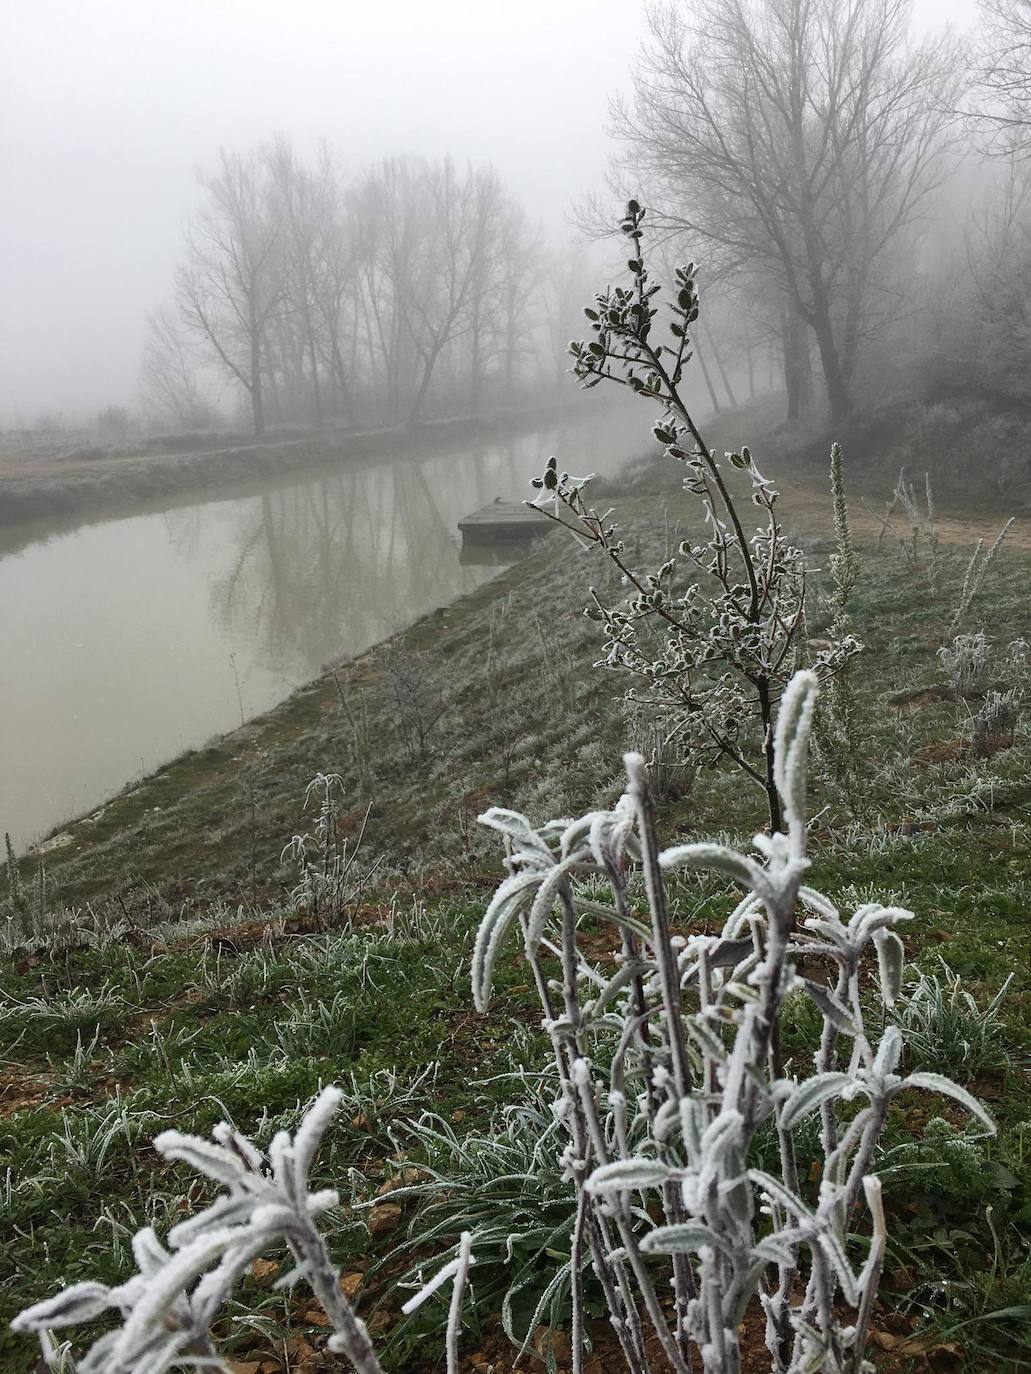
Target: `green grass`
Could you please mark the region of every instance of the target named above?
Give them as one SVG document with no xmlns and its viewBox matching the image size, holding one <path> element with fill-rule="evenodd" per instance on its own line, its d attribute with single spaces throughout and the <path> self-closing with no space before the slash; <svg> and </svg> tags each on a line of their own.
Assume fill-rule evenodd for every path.
<svg viewBox="0 0 1031 1374">
<path fill-rule="evenodd" d="M 397 1317 L 392 1283 L 421 1253 L 417 1237 L 440 1216 L 440 1201 L 411 1202 L 400 1227 L 371 1241 L 362 1206 L 407 1161 L 440 1169 L 460 1192 L 461 1141 L 483 1136 L 520 1091 L 514 1074 L 547 1058 L 524 965 L 513 956 L 503 962 L 494 1010 L 484 1018 L 472 1012 L 467 966 L 476 922 L 502 869 L 496 848 L 474 819 L 490 803 L 521 808 L 540 821 L 615 799 L 624 731 L 619 678 L 591 666 L 599 641 L 579 611 L 588 580 L 606 586 L 604 569 L 576 558 L 561 540 L 392 642 L 448 701 L 427 760 L 413 763 L 400 740 L 381 654 L 373 652 L 298 693 L 270 715 L 184 758 L 71 829 L 73 844 L 51 855 L 50 882 L 61 900 L 128 920 L 129 932 L 99 947 L 16 955 L 0 963 L 0 1083 L 13 1110 L 0 1121 L 0 1157 L 8 1168 L 2 1242 L 10 1281 L 0 1297 L 0 1319 L 64 1281 L 128 1273 L 130 1236 L 146 1220 L 161 1229 L 198 1201 L 180 1170 L 162 1163 L 146 1142 L 168 1125 L 204 1131 L 224 1116 L 265 1142 L 327 1081 L 340 1082 L 351 1096 L 319 1165 L 320 1175 L 354 1194 L 332 1223 L 335 1254 L 345 1271 L 370 1269 L 361 1309 L 389 1331 Z M 998 1011 L 997 1061 L 972 1081 L 1001 1125 L 996 1141 L 968 1142 L 939 1103 L 907 1098 L 891 1122 L 884 1162 L 893 1228 L 890 1303 L 926 1332 L 961 1346 L 965 1371 L 1016 1370 L 1031 1338 L 1028 1316 L 998 1315 L 1027 1301 L 1031 1197 L 1031 1034 L 1028 1030 L 1031 911 L 1031 742 L 1025 722 L 1014 747 L 975 763 L 955 744 L 968 730 L 964 706 L 932 697 L 916 707 L 900 699 L 942 682 L 935 655 L 968 550 L 946 549 L 946 594 L 936 600 L 892 548 L 867 545 L 854 621 L 868 648 L 852 669 L 860 733 L 858 815 L 818 755 L 813 770 L 813 884 L 844 903 L 893 898 L 918 913 L 905 938 L 911 959 L 931 973 L 941 956 L 983 1008 L 1010 973 L 1017 975 Z M 342 774 L 355 829 L 372 803 L 364 854 L 386 858 L 353 932 L 312 933 L 285 902 L 295 877 L 278 855 L 300 825 L 303 787 L 318 768 Z M 664 840 L 722 832 L 747 838 L 764 818 L 762 794 L 728 773 L 702 772 L 690 795 L 662 809 Z M 1024 628 L 1031 553 L 1005 549 L 967 625 L 1002 646 Z M 226 1327 L 237 1353 L 256 1345 L 243 1306 L 255 1306 L 265 1332 L 292 1339 L 312 1329 L 303 1304 L 253 1282 Z M 711 880 L 688 880 L 678 892 L 678 924 L 703 929 L 725 915 L 728 894 Z M 659 549 L 654 496 L 630 501 L 631 537 Z M 415 1140 L 405 1126 L 428 1110 L 450 1126 L 457 1148 Z M 27 1346 L 0 1327 L 0 1366 L 25 1368 Z M 410 1329 L 393 1340 L 394 1368 L 407 1370 L 416 1341 Z M 484 1321 L 504 1283 L 483 1280 Z M 679 493 L 662 495 L 675 517 Z M 817 599 L 810 630 L 822 629 Z"/>
</svg>

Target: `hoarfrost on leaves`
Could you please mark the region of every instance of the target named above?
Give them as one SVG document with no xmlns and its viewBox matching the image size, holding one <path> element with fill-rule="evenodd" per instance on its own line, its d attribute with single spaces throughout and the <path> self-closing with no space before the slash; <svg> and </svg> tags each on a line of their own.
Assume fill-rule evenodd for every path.
<svg viewBox="0 0 1031 1374">
<path fill-rule="evenodd" d="M 896 929 L 914 916 L 900 907 L 867 901 L 845 918 L 829 898 L 806 886 L 806 764 L 819 679 L 803 670 L 786 684 L 774 733 L 773 771 L 786 830 L 756 837 L 754 855 L 706 842 L 659 851 L 646 770 L 640 756 L 625 757 L 629 788 L 615 808 L 535 830 L 527 817 L 494 811 L 482 819 L 505 836 L 509 871 L 480 928 L 474 987 L 478 1007 L 487 1007 L 492 969 L 517 931 L 541 998 L 561 1089 L 555 1116 L 569 1134 L 568 1171 L 584 1212 L 584 1252 L 603 1288 L 615 1334 L 631 1374 L 648 1374 L 648 1342 L 657 1338 L 672 1369 L 686 1374 L 697 1351 L 706 1374 L 740 1370 L 738 1323 L 753 1300 L 763 1307 L 771 1372 L 790 1374 L 827 1367 L 860 1374 L 886 1248 L 886 1221 L 872 1162 L 890 1105 L 900 1093 L 916 1090 L 948 1095 L 992 1131 L 989 1114 L 964 1088 L 932 1073 L 899 1073 L 903 1038 L 894 1024 L 875 1037 L 860 995 L 862 969 L 873 958 L 886 1017 L 902 986 L 905 951 Z M 713 869 L 745 889 L 719 935 L 676 939 L 670 927 L 668 875 L 678 869 Z M 778 1027 L 785 999 L 797 991 L 811 1001 L 823 1024 L 810 1075 L 789 1074 L 780 1058 Z M 578 940 L 584 916 L 613 922 L 623 943 L 614 974 L 593 966 Z M 800 1179 L 795 1132 L 818 1115 L 822 1163 L 814 1197 Z M 776 1173 L 747 1168 L 748 1149 L 760 1127 L 774 1130 L 780 1166 Z M 675 1298 L 673 1318 L 666 1319 L 655 1260 L 666 1256 Z M 630 877 L 639 866 L 647 895 L 647 918 L 630 909 Z M 802 960 L 835 970 L 827 987 L 797 975 Z M 852 1258 L 863 1205 L 870 1237 L 862 1265 Z M 582 1292 L 573 1284 L 573 1330 L 583 1329 Z M 561 982 L 548 978 L 543 959 L 561 960 Z"/>
<path fill-rule="evenodd" d="M 601 623 L 606 641 L 602 665 L 630 673 L 641 685 L 646 703 L 669 727 L 661 744 L 665 750 L 675 740 L 684 758 L 728 759 L 765 790 L 772 830 L 780 830 L 780 794 L 772 775 L 774 753 L 771 730 L 776 704 L 805 645 L 806 563 L 803 552 L 786 538 L 777 511 L 778 492 L 747 446 L 721 456 L 705 442 L 681 392 L 685 369 L 691 357 L 691 333 L 700 313 L 695 263 L 675 269 L 662 343 L 657 340 L 661 286 L 651 280 L 644 249 L 643 207 L 631 200 L 620 227 L 630 247 L 630 284 L 600 292 L 585 313 L 595 337 L 570 343 L 575 373 L 585 387 L 612 381 L 661 406 L 661 418 L 652 431 L 668 456 L 684 465 L 684 488 L 700 501 L 705 537 L 685 540 L 656 570 L 635 569 L 611 513 L 590 506 L 586 493 L 590 480 L 559 471 L 555 457 L 533 484 L 539 490 L 534 505 L 571 532 L 583 548 L 599 550 L 616 570 L 628 595 L 620 604 L 607 604 L 594 589 L 587 614 Z M 835 675 L 862 646 L 840 621 L 828 646 L 816 653 L 812 666 L 822 678 Z M 742 495 L 734 491 L 728 468 L 748 479 L 750 502 L 761 512 L 763 523 L 750 533 Z M 856 562 L 851 551 L 838 571 L 854 580 Z M 759 755 L 751 735 L 759 736 Z"/>
</svg>

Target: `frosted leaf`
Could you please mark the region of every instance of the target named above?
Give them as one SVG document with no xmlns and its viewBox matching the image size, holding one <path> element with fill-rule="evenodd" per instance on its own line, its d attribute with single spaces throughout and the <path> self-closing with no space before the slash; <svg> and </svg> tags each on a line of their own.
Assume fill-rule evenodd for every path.
<svg viewBox="0 0 1031 1374">
<path fill-rule="evenodd" d="M 661 1186 L 672 1174 L 667 1166 L 656 1161 L 641 1159 L 631 1159 L 602 1166 L 593 1172 L 586 1183 L 587 1190 L 596 1196 L 605 1196 L 618 1193 Z"/>
<path fill-rule="evenodd" d="M 901 1088 L 917 1088 L 947 1096 L 958 1102 L 984 1125 L 988 1133 L 992 1135 L 997 1134 L 997 1127 L 993 1119 L 981 1102 L 968 1091 L 948 1078 L 938 1074 L 923 1071 L 911 1073 L 902 1083 Z"/>
</svg>

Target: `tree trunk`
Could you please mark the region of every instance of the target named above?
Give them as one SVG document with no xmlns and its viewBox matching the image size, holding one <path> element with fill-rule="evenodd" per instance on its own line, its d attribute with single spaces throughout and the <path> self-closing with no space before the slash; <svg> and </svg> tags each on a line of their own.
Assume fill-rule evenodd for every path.
<svg viewBox="0 0 1031 1374">
<path fill-rule="evenodd" d="M 324 422 L 324 416 L 318 370 L 318 364 L 314 331 L 309 320 L 307 328 L 310 364 L 312 372 L 312 385 L 316 427 L 321 428 Z"/>
<path fill-rule="evenodd" d="M 829 314 L 825 307 L 815 312 L 813 330 L 816 337 L 826 389 L 828 403 L 832 420 L 838 422 L 847 418 L 851 410 L 850 390 L 834 336 Z"/>
<path fill-rule="evenodd" d="M 253 329 L 250 336 L 250 392 L 253 428 L 255 436 L 262 436 L 265 426 L 261 368 L 261 342 L 259 330 Z"/>
<path fill-rule="evenodd" d="M 480 315 L 476 312 L 471 323 L 470 334 L 471 353 L 470 394 L 470 413 L 474 418 L 478 417 L 480 408 L 481 362 Z"/>
<path fill-rule="evenodd" d="M 407 423 L 409 427 L 413 426 L 419 418 L 429 387 L 437 357 L 440 350 L 439 346 L 433 348 L 426 357 L 421 381 L 415 398 L 408 416 Z"/>
<path fill-rule="evenodd" d="M 787 422 L 796 423 L 805 412 L 811 400 L 811 365 L 809 353 L 808 327 L 795 310 L 789 305 L 782 314 L 782 342 L 784 381 L 787 398 Z"/>
<path fill-rule="evenodd" d="M 731 407 L 736 409 L 737 403 L 736 397 L 716 341 L 712 332 L 707 326 L 705 330 L 707 341 L 707 346 L 711 348 L 712 353 Z"/>
<path fill-rule="evenodd" d="M 695 336 L 694 341 L 694 355 L 700 366 L 714 412 L 718 414 L 721 409 L 720 403 L 711 378 L 700 343 L 699 337 Z"/>
</svg>

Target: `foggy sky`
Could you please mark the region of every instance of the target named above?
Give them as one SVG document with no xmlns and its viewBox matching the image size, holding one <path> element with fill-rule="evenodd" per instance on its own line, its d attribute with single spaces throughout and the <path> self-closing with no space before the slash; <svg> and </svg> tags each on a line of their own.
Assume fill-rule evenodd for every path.
<svg viewBox="0 0 1031 1374">
<path fill-rule="evenodd" d="M 88 417 L 102 405 L 134 403 L 144 311 L 169 298 L 184 223 L 198 200 L 196 169 L 211 166 L 221 144 L 242 148 L 283 131 L 304 151 L 325 138 L 337 151 L 346 172 L 395 151 L 491 162 L 546 228 L 560 233 L 570 201 L 604 182 L 609 149 L 605 130 L 609 96 L 629 87 L 629 67 L 644 29 L 640 0 L 245 0 L 4 0 L 0 61 L 0 425 L 34 422 L 45 411 Z M 916 0 L 918 25 L 970 24 L 975 0 Z"/>
</svg>

